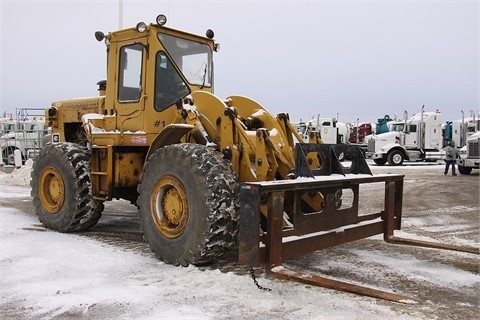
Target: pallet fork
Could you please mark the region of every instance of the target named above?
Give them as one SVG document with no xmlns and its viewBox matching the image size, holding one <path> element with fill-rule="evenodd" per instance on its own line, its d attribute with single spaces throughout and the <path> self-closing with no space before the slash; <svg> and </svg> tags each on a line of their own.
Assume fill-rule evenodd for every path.
<svg viewBox="0 0 480 320">
<path fill-rule="evenodd" d="M 351 146 L 298 144 L 296 152 L 297 160 L 296 179 L 246 183 L 242 184 L 240 194 L 240 204 L 239 249 L 239 263 L 256 267 L 264 265 L 268 274 L 281 279 L 286 279 L 382 299 L 407 303 L 415 301 L 411 297 L 331 279 L 326 277 L 302 274 L 282 267 L 282 260 L 298 257 L 314 251 L 381 234 L 386 242 L 469 252 L 479 254 L 479 248 L 462 247 L 395 237 L 394 230 L 400 230 L 401 226 L 403 187 L 403 175 L 393 174 L 372 175 L 364 158 L 359 156 L 360 151 Z M 361 184 L 376 183 L 385 183 L 384 206 L 382 211 L 359 215 L 359 188 Z M 306 194 L 320 192 L 325 200 L 321 212 L 302 212 L 302 198 Z M 310 170 L 306 170 L 306 155 L 312 152 L 318 153 L 323 162 L 320 175 L 316 175 Z M 344 190 L 349 189 L 353 195 L 351 206 L 337 208 L 334 195 L 339 189 Z M 290 226 L 284 225 L 284 203 L 286 193 L 293 193 L 293 212 Z M 350 168 L 345 168 L 339 163 L 336 155 L 342 151 L 355 156 Z M 260 220 L 260 206 L 267 204 L 266 232 L 259 232 Z"/>
</svg>

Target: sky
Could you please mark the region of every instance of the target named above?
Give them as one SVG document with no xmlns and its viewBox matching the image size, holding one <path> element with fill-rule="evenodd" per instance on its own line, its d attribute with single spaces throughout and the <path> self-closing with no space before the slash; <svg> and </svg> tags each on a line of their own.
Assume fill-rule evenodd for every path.
<svg viewBox="0 0 480 320">
<path fill-rule="evenodd" d="M 160 12 L 167 16 L 167 26 L 203 35 L 207 29 L 212 29 L 221 48 L 215 56 L 215 94 L 223 99 L 231 95 L 245 95 L 257 101 L 274 114 L 286 111 L 294 123 L 318 116 L 335 118 L 343 122 L 374 122 L 386 115 L 401 118 L 406 110 L 410 116 L 420 111 L 423 104 L 426 111 L 441 110 L 445 121 L 457 120 L 480 111 L 479 66 L 479 1 L 392 1 L 388 0 L 358 1 L 101 1 L 44 1 L 0 0 L 1 23 L 0 70 L 0 112 L 14 113 L 17 108 L 45 108 L 57 100 L 98 95 L 96 82 L 106 78 L 106 47 L 94 39 L 94 32 L 100 30 L 106 33 L 122 27 L 134 27 L 140 20 L 150 24 Z"/>
</svg>

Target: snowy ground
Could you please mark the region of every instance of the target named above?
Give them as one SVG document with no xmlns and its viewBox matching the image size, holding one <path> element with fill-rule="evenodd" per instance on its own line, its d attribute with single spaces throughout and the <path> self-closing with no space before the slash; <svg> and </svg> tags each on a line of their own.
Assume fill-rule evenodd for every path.
<svg viewBox="0 0 480 320">
<path fill-rule="evenodd" d="M 479 314 L 479 301 L 480 279 L 477 255 L 462 253 L 445 253 L 430 249 L 404 249 L 384 243 L 379 236 L 334 248 L 290 262 L 293 269 L 300 267 L 325 273 L 344 280 L 363 281 L 368 285 L 420 298 L 418 303 L 404 304 L 380 300 L 297 283 L 272 279 L 257 269 L 257 282 L 272 291 L 259 290 L 254 284 L 248 270 L 234 265 L 230 271 L 210 268 L 178 267 L 164 264 L 153 256 L 145 243 L 132 241 L 131 245 L 107 241 L 103 238 L 81 234 L 61 234 L 45 229 L 32 212 L 29 184 L 29 165 L 8 174 L 0 173 L 0 319 L 7 319 L 271 319 L 470 319 Z M 451 243 L 479 246 L 478 174 L 469 176 L 443 177 L 441 166 L 404 166 L 400 168 L 373 169 L 376 171 L 402 171 L 405 175 L 405 214 L 416 211 L 412 208 L 421 207 L 422 213 L 404 221 L 404 233 L 421 237 L 444 239 Z M 459 192 L 469 192 L 471 204 L 451 202 L 449 211 L 441 204 L 442 190 L 438 189 L 439 197 L 437 205 L 421 191 L 415 192 L 415 187 L 425 182 L 428 172 L 443 179 L 468 179 Z M 126 206 L 124 202 L 113 202 L 107 205 L 103 218 L 95 228 L 102 230 L 113 228 L 101 223 L 104 218 L 108 223 L 127 218 L 135 226 L 135 208 Z M 124 218 L 124 210 L 133 213 Z M 416 198 L 406 198 L 413 191 Z"/>
</svg>

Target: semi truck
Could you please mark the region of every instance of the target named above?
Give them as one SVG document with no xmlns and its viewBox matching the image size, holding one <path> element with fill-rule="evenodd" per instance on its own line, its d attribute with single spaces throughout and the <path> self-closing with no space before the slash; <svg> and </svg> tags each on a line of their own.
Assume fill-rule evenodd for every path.
<svg viewBox="0 0 480 320">
<path fill-rule="evenodd" d="M 374 129 L 371 123 L 361 123 L 350 127 L 350 132 L 348 142 L 354 144 L 363 144 L 364 142 L 364 138 L 372 134 Z"/>
<path fill-rule="evenodd" d="M 467 139 L 467 143 L 465 147 L 466 151 L 464 155 L 462 153 L 460 159 L 457 159 L 458 171 L 462 174 L 470 174 L 473 169 L 480 169 L 480 131 L 473 134 Z"/>
<path fill-rule="evenodd" d="M 15 165 L 15 151 L 19 149 L 23 163 L 29 158 L 33 158 L 37 155 L 44 144 L 44 137 L 48 130 L 45 126 L 45 121 L 41 118 L 34 117 L 32 120 L 15 120 L 13 119 L 3 123 L 0 132 L 0 147 L 3 163 L 9 165 Z"/>
<path fill-rule="evenodd" d="M 471 117 L 464 117 L 462 110 L 462 118 L 458 120 L 451 121 L 447 121 L 444 126 L 443 133 L 443 145 L 447 146 L 450 140 L 454 140 L 457 147 L 464 147 L 467 143 L 468 138 L 479 130 L 479 126 L 478 115 L 476 118 L 475 113 L 471 112 Z"/>
<path fill-rule="evenodd" d="M 372 135 L 366 138 L 368 145 L 366 155 L 366 159 L 372 159 L 378 165 L 388 164 L 394 166 L 402 165 L 405 160 L 412 161 L 435 161 L 443 159 L 444 155 L 442 148 L 442 125 L 443 123 L 441 111 L 437 110 L 433 112 L 425 112 L 423 106 L 421 112 L 414 115 L 410 118 L 399 121 L 390 122 L 391 127 L 391 131 L 379 134 Z"/>
<path fill-rule="evenodd" d="M 309 136 L 311 132 L 318 132 L 323 143 L 332 144 L 337 144 L 346 143 L 349 135 L 349 131 L 347 126 L 344 122 L 339 122 L 334 118 L 321 118 L 319 115 L 315 118 L 313 118 L 300 127 L 300 132 L 302 135 L 304 142 L 309 142 Z"/>
</svg>

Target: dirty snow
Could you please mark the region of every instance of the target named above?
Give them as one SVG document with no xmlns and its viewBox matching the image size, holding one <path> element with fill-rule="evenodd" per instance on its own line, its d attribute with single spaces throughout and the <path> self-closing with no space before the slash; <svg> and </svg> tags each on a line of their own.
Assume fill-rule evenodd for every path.
<svg viewBox="0 0 480 320">
<path fill-rule="evenodd" d="M 18 201 L 31 201 L 29 185 L 31 162 L 10 174 L 0 173 L 0 318 L 5 319 L 247 319 L 370 319 L 429 319 L 420 313 L 402 311 L 401 305 L 381 303 L 377 300 L 297 283 L 275 280 L 262 274 L 257 279 L 262 286 L 273 290 L 269 291 L 260 290 L 255 286 L 248 272 L 242 274 L 194 267 L 176 267 L 164 264 L 149 253 L 126 249 L 77 234 L 61 234 L 43 228 L 32 212 L 23 212 L 5 205 L 4 199 L 18 198 Z M 435 269 L 429 269 L 432 265 L 405 254 L 400 267 L 398 258 L 360 250 L 350 250 L 351 253 L 390 267 L 403 269 L 405 277 L 415 277 L 444 286 L 471 286 L 480 283 L 479 275 L 440 265 Z M 367 267 L 359 272 L 372 272 Z"/>
</svg>

